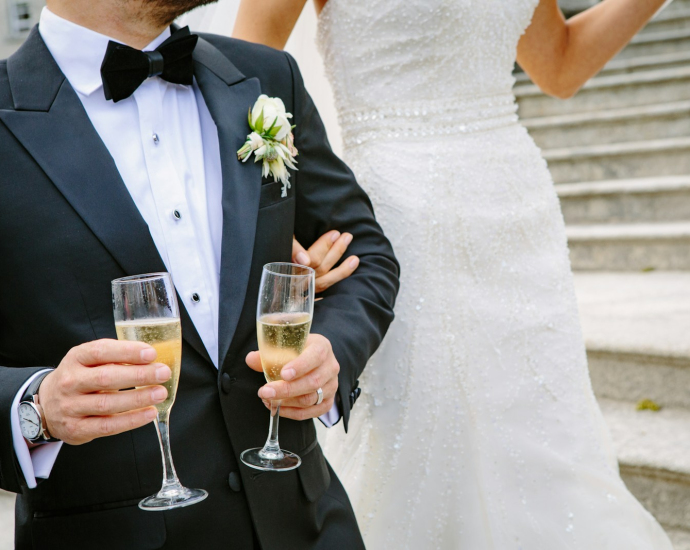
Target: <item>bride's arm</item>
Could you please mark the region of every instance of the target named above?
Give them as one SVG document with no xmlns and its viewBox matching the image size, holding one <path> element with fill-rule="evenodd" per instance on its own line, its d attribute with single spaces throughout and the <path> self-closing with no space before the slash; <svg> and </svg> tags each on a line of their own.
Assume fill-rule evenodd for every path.
<svg viewBox="0 0 690 550">
<path fill-rule="evenodd" d="M 232 37 L 269 46 L 278 49 L 283 49 L 304 7 L 306 0 L 242 0 L 238 11 Z"/>
<path fill-rule="evenodd" d="M 566 21 L 556 0 L 540 0 L 530 25 L 518 44 L 518 62 L 534 81 L 545 93 L 562 98 L 571 97 L 614 56 L 619 52 L 656 12 L 663 5 L 665 0 L 606 0 Z"/>
</svg>

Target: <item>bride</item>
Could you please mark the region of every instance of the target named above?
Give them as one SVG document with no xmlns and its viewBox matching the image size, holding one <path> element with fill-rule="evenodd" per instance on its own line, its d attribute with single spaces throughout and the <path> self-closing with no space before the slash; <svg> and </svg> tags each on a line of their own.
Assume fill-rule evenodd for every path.
<svg viewBox="0 0 690 550">
<path fill-rule="evenodd" d="M 661 528 L 628 491 L 620 478 L 608 434 L 591 388 L 573 286 L 563 219 L 550 174 L 538 148 L 517 120 L 512 72 L 515 59 L 546 93 L 569 98 L 615 55 L 658 9 L 664 0 L 607 0 L 566 22 L 555 0 L 316 0 L 319 17 L 318 41 L 336 97 L 346 159 L 373 200 L 378 218 L 394 245 L 402 267 L 402 288 L 393 327 L 361 378 L 362 395 L 355 408 L 348 433 L 328 429 L 324 450 L 349 492 L 368 546 L 373 549 L 560 550 L 668 550 L 672 546 Z M 282 48 L 306 0 L 242 0 L 234 36 Z"/>
</svg>

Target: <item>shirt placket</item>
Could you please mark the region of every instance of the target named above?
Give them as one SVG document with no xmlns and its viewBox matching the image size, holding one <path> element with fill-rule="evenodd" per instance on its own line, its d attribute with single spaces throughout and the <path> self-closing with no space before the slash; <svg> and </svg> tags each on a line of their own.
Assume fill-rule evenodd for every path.
<svg viewBox="0 0 690 550">
<path fill-rule="evenodd" d="M 217 336 L 213 321 L 211 300 L 216 299 L 204 271 L 198 248 L 198 242 L 182 176 L 178 173 L 172 160 L 173 156 L 182 154 L 182 137 L 173 135 L 167 131 L 166 119 L 163 115 L 163 102 L 167 84 L 157 79 L 149 79 L 135 93 L 139 117 L 141 137 L 146 165 L 159 224 L 165 242 L 164 249 L 159 251 L 172 277 L 177 290 L 213 361 L 217 365 Z"/>
</svg>

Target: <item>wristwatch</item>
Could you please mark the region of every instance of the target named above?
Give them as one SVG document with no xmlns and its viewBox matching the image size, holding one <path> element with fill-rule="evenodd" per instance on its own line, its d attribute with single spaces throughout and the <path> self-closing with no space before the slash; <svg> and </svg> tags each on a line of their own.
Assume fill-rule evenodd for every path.
<svg viewBox="0 0 690 550">
<path fill-rule="evenodd" d="M 38 390 L 43 380 L 50 372 L 46 372 L 37 378 L 30 384 L 20 402 L 18 409 L 20 428 L 23 437 L 32 444 L 38 444 L 48 442 L 55 442 L 60 440 L 51 437 L 47 428 L 43 409 L 39 402 Z"/>
</svg>

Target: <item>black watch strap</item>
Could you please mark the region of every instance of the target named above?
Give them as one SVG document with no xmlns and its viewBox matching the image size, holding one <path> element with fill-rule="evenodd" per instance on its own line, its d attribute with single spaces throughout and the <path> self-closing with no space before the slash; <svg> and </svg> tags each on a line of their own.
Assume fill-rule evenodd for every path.
<svg viewBox="0 0 690 550">
<path fill-rule="evenodd" d="M 24 393 L 20 402 L 34 402 L 33 398 L 38 392 L 41 384 L 47 375 L 54 371 L 52 369 L 42 373 L 33 380 L 29 385 Z M 39 441 L 36 443 L 48 443 L 61 441 L 51 436 L 50 438 Z M 41 421 L 44 421 L 43 417 Z"/>
<path fill-rule="evenodd" d="M 22 397 L 21 401 L 33 401 L 33 396 L 37 393 L 39 389 L 41 384 L 47 375 L 51 373 L 52 369 L 42 373 L 33 380 L 27 388 Z"/>
</svg>

